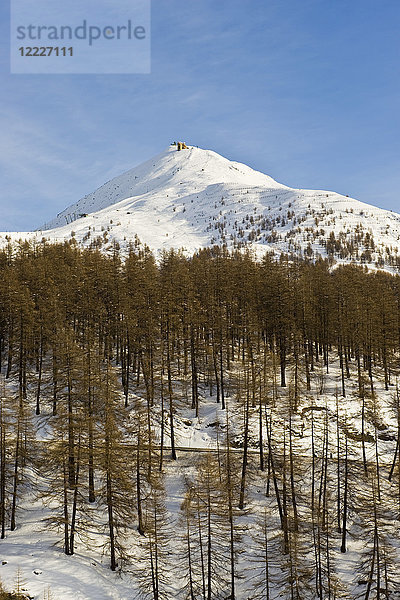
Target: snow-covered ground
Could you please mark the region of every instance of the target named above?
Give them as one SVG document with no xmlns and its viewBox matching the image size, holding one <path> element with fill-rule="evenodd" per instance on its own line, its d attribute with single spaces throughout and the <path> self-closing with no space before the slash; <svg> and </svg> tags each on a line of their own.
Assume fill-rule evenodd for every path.
<svg viewBox="0 0 400 600">
<path fill-rule="evenodd" d="M 49 508 L 30 492 L 24 496 L 19 508 L 17 529 L 13 532 L 7 531 L 6 539 L 0 542 L 0 577 L 6 587 L 12 590 L 18 570 L 24 588 L 36 600 L 44 600 L 50 588 L 54 600 L 132 600 L 137 590 L 134 577 L 128 573 L 112 573 L 109 569 L 109 559 L 79 543 L 74 557 L 64 556 L 62 549 L 62 536 L 46 524 Z M 362 476 L 361 415 L 361 404 L 357 394 L 357 377 L 355 365 L 352 366 L 352 378 L 346 381 L 346 399 L 337 394 L 341 384 L 339 363 L 331 363 L 329 375 L 321 364 L 312 375 L 312 390 L 307 392 L 302 388 L 297 409 L 291 424 L 295 457 L 300 470 L 295 474 L 300 513 L 308 514 L 307 501 L 310 491 L 310 482 L 304 474 L 310 464 L 312 443 L 311 434 L 313 426 L 315 456 L 320 458 L 324 451 L 324 427 L 328 425 L 329 465 L 334 486 L 337 463 L 337 433 L 340 438 L 339 460 L 343 462 L 345 437 L 348 436 L 353 494 L 355 481 Z M 178 460 L 174 463 L 166 450 L 164 468 L 167 492 L 166 504 L 172 523 L 176 523 L 184 493 L 184 478 L 191 475 L 198 455 L 188 450 L 215 451 L 219 444 L 222 448 L 227 415 L 203 387 L 198 417 L 187 406 L 187 402 L 178 400 L 175 427 Z M 375 378 L 375 397 L 367 400 L 366 434 L 372 439 L 366 443 L 367 459 L 372 470 L 376 460 L 375 435 L 382 475 L 382 494 L 386 502 L 397 495 L 398 481 L 387 482 L 387 474 L 394 456 L 398 423 L 395 409 L 396 381 L 386 392 L 381 381 Z M 357 511 L 352 509 L 349 516 L 348 529 L 348 553 L 340 554 L 340 535 L 331 531 L 331 558 L 340 581 L 348 586 L 349 598 L 355 598 L 361 590 L 357 570 L 360 564 L 360 554 L 365 548 L 365 532 L 359 527 Z M 267 482 L 265 473 L 258 472 L 258 412 L 255 406 L 250 422 L 250 448 L 249 459 L 251 475 L 246 510 L 239 519 L 245 536 L 253 533 L 254 519 L 267 506 L 273 507 L 276 503 L 273 491 L 268 499 L 265 495 Z M 279 388 L 275 407 L 269 401 L 269 409 L 274 425 L 273 433 L 277 459 L 282 449 L 283 431 L 288 425 L 288 388 Z M 234 397 L 228 397 L 230 431 L 232 442 L 232 452 L 241 460 L 243 406 L 237 403 Z M 51 432 L 45 415 L 31 418 L 38 433 L 37 437 L 43 444 Z M 249 546 L 239 559 L 239 571 L 245 572 L 249 568 L 252 550 Z M 398 521 L 394 520 L 390 527 L 391 544 L 398 555 Z M 245 579 L 238 582 L 239 598 L 248 598 Z M 130 403 L 140 402 L 140 389 L 130 396 Z M 154 420 L 155 434 L 159 424 Z M 170 442 L 168 434 L 165 442 L 167 447 Z M 275 558 L 271 556 L 272 571 Z M 269 516 L 270 528 L 274 524 Z M 270 514 L 275 515 L 276 506 Z"/>
</svg>

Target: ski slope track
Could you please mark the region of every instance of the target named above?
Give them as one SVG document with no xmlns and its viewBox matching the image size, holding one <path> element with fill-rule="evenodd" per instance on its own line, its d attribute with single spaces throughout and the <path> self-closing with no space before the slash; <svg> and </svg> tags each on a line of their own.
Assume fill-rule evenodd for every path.
<svg viewBox="0 0 400 600">
<path fill-rule="evenodd" d="M 290 253 L 315 259 L 319 256 L 332 258 L 336 263 L 353 262 L 398 272 L 400 265 L 400 215 L 361 202 L 334 192 L 315 190 L 294 189 L 279 183 L 270 177 L 243 164 L 231 161 L 212 151 L 192 147 L 177 152 L 176 146 L 172 146 L 152 159 L 113 179 L 66 209 L 35 232 L 0 233 L 0 244 L 8 240 L 31 239 L 61 242 L 74 238 L 84 246 L 97 245 L 107 250 L 117 242 L 123 251 L 135 240 L 147 245 L 158 255 L 166 248 L 183 249 L 185 253 L 191 254 L 200 248 L 215 245 L 225 245 L 229 248 L 252 247 L 260 257 L 267 250 Z"/>
</svg>

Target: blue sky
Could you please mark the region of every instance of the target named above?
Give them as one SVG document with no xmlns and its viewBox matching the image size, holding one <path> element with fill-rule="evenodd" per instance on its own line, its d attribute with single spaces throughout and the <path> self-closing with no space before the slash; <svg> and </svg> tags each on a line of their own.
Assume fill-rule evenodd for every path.
<svg viewBox="0 0 400 600">
<path fill-rule="evenodd" d="M 292 187 L 330 189 L 400 213 L 400 163 L 400 2 L 394 0 L 202 0 L 152 0 L 152 71 L 147 75 L 11 75 L 9 67 L 9 8 L 0 3 L 0 230 L 27 230 L 36 228 L 70 204 L 114 176 L 160 152 L 176 139 L 214 150 L 234 160 L 242 161 Z"/>
</svg>

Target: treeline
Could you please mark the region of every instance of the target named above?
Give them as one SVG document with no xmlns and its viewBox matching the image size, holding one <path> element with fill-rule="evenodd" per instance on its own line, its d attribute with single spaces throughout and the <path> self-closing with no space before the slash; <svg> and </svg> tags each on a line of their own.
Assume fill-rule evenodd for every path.
<svg viewBox="0 0 400 600">
<path fill-rule="evenodd" d="M 229 252 L 221 248 L 205 249 L 188 258 L 176 251 L 165 252 L 157 263 L 150 251 L 133 247 L 123 259 L 116 248 L 109 254 L 70 243 L 62 245 L 20 243 L 0 251 L 0 370 L 4 377 L 0 415 L 0 537 L 17 526 L 19 496 L 32 488 L 53 510 L 50 522 L 62 530 L 64 553 L 74 554 L 77 542 L 95 547 L 103 544 L 112 568 L 133 569 L 143 598 L 170 598 L 174 568 L 182 598 L 275 598 L 274 589 L 291 598 L 349 597 L 335 569 L 335 551 L 346 552 L 348 523 L 355 518 L 357 534 L 372 540 L 360 562 L 360 585 L 366 600 L 397 589 L 392 573 L 396 561 L 388 527 L 399 517 L 400 483 L 397 446 L 389 479 L 384 482 L 378 444 L 379 414 L 376 389 L 389 391 L 397 379 L 400 344 L 400 277 L 348 265 L 331 270 L 327 261 L 310 262 L 269 255 L 258 261 L 248 252 Z M 200 416 L 202 403 L 211 398 L 225 412 L 225 418 L 216 424 L 218 453 L 205 455 L 186 476 L 177 534 L 171 531 L 165 473 L 177 456 L 176 430 L 184 415 Z M 316 404 L 332 371 L 336 378 L 336 410 Z M 359 402 L 361 430 L 354 432 L 343 411 L 346 396 Z M 308 431 L 313 450 L 301 459 L 295 445 Z M 246 571 L 248 596 L 237 595 Z M 400 419 L 398 395 L 394 394 L 392 410 Z M 180 559 L 171 559 L 175 537 Z M 265 494 L 257 495 L 255 488 L 266 485 Z M 242 555 L 247 544 L 250 549 L 245 561 Z M 373 466 L 368 455 L 373 447 Z"/>
</svg>

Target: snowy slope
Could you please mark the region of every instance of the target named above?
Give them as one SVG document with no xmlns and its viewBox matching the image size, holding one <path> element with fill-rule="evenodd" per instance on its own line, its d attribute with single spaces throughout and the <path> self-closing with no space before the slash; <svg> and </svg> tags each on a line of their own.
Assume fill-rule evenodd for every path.
<svg viewBox="0 0 400 600">
<path fill-rule="evenodd" d="M 295 189 L 278 183 L 270 177 L 242 164 L 230 161 L 212 151 L 193 147 L 178 152 L 172 145 L 169 149 L 141 165 L 113 179 L 65 210 L 37 232 L 8 234 L 13 239 L 32 237 L 60 241 L 74 238 L 87 246 L 95 242 L 105 247 L 115 241 L 124 249 L 136 236 L 156 253 L 165 248 L 183 248 L 188 254 L 201 247 L 217 244 L 225 244 L 229 247 L 253 246 L 259 254 L 270 248 L 280 252 L 293 252 L 311 257 L 330 255 L 337 261 L 352 261 L 396 269 L 400 263 L 400 215 L 371 206 L 333 192 Z"/>
</svg>

